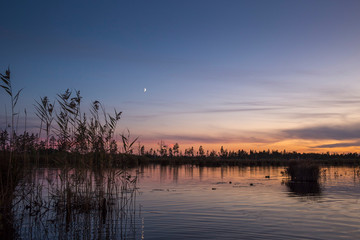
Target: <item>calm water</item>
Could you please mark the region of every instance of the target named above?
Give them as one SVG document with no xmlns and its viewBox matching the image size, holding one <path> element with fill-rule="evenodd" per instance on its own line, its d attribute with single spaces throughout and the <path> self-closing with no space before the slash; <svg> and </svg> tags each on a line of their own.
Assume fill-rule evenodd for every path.
<svg viewBox="0 0 360 240">
<path fill-rule="evenodd" d="M 357 169 L 351 168 L 328 168 L 317 186 L 294 186 L 285 183 L 282 174 L 283 168 L 249 168 L 230 167 L 220 168 L 181 167 L 177 168 L 155 166 L 151 168 L 145 168 L 140 175 L 140 193 L 138 198 L 142 214 L 144 235 L 145 239 L 262 239 L 266 238 L 279 239 L 337 239 L 341 238 L 360 239 L 360 187 Z"/>
<path fill-rule="evenodd" d="M 107 215 L 103 222 L 96 220 L 95 215 L 79 216 L 76 220 L 76 227 L 64 228 L 64 231 L 72 231 L 72 235 L 61 234 L 55 230 L 59 225 L 51 225 L 53 220 L 44 220 L 43 226 L 39 224 L 38 229 L 50 229 L 45 237 L 52 238 L 80 238 L 87 239 L 91 238 L 146 239 L 360 239 L 360 168 L 342 167 L 323 168 L 320 183 L 310 184 L 294 184 L 288 183 L 286 178 L 282 176 L 283 167 L 228 167 L 216 168 L 183 166 L 177 167 L 151 166 L 135 170 L 131 173 L 138 175 L 137 191 L 131 198 L 131 203 L 115 213 L 119 217 Z M 22 226 L 23 230 L 21 234 L 22 238 L 39 237 L 44 238 L 44 234 L 36 235 L 28 233 L 37 229 L 30 221 L 23 220 Z M 41 174 L 43 179 L 49 178 L 51 171 L 47 170 Z"/>
</svg>

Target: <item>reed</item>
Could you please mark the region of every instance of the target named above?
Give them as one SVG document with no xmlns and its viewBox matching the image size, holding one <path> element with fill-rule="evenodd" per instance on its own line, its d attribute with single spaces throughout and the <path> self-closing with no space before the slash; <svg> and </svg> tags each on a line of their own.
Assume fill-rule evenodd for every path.
<svg viewBox="0 0 360 240">
<path fill-rule="evenodd" d="M 11 156 L 12 152 L 13 149 L 12 149 L 15 132 L 15 118 L 19 113 L 15 111 L 15 108 L 17 104 L 20 94 L 23 89 L 21 89 L 15 94 L 13 91 L 12 82 L 10 76 L 10 70 L 9 68 L 5 71 L 5 75 L 0 73 L 0 77 L 2 81 L 2 85 L 1 83 L 0 85 L 6 92 L 10 97 L 11 107 L 11 126 L 10 139 L 10 161 L 12 160 Z"/>
<path fill-rule="evenodd" d="M 320 169 L 319 165 L 313 162 L 307 161 L 302 161 L 299 160 L 295 161 L 291 161 L 289 162 L 289 166 L 287 167 L 286 172 L 293 182 L 317 182 L 320 176 Z"/>
<path fill-rule="evenodd" d="M 40 98 L 40 102 L 36 101 L 35 110 L 36 108 L 36 116 L 40 119 L 40 123 L 39 138 L 41 138 L 41 131 L 45 129 L 46 135 L 46 140 L 45 145 L 47 149 L 49 146 L 49 138 L 51 131 L 51 125 L 53 121 L 54 117 L 53 114 L 55 103 L 55 102 L 51 104 L 47 96 Z M 43 129 L 43 125 L 44 123 L 45 127 Z"/>
<path fill-rule="evenodd" d="M 35 102 L 36 115 L 40 121 L 39 134 L 31 134 L 26 131 L 26 126 L 23 134 L 17 134 L 14 124 L 15 118 L 18 114 L 15 109 L 21 90 L 14 95 L 10 79 L 10 69 L 0 76 L 3 82 L 1 86 L 10 97 L 11 105 L 11 129 L 9 135 L 8 126 L 0 131 L 0 235 L 1 239 L 15 238 L 23 235 L 23 222 L 33 223 L 43 230 L 39 233 L 46 235 L 39 238 L 47 238 L 49 222 L 53 223 L 57 226 L 52 228 L 58 237 L 62 238 L 61 231 L 68 232 L 70 225 L 76 228 L 78 223 L 74 224 L 80 215 L 88 219 L 94 219 L 94 215 L 99 216 L 98 222 L 112 225 L 114 218 L 124 217 L 131 204 L 136 193 L 136 187 L 137 177 L 130 174 L 125 165 L 131 158 L 132 148 L 137 139 L 130 142 L 130 132 L 126 135 L 122 135 L 124 154 L 119 154 L 117 144 L 114 138 L 117 123 L 120 119 L 121 113 L 115 110 L 113 114 L 108 114 L 102 104 L 98 101 L 93 102 L 90 111 L 90 118 L 80 112 L 81 98 L 80 91 L 73 91 L 67 90 L 63 93 L 57 95 L 56 104 L 46 96 Z M 55 175 L 46 179 L 39 176 L 40 166 L 49 169 L 56 166 Z M 46 139 L 41 138 L 44 130 Z M 30 158 L 27 162 L 19 160 Z M 62 219 L 66 222 L 64 230 Z M 52 124 L 55 119 L 56 127 Z"/>
</svg>

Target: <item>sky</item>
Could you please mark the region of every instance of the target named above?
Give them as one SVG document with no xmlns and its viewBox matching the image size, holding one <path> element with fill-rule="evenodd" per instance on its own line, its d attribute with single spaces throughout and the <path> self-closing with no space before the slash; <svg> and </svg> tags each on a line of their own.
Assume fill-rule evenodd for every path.
<svg viewBox="0 0 360 240">
<path fill-rule="evenodd" d="M 281 150 L 304 152 L 360 152 L 360 1 L 307 0 L 295 1 L 245 1 L 183 0 L 175 1 L 10 1 L 4 0 L 0 3 L 2 11 L 0 15 L 0 73 L 10 67 L 14 90 L 24 88 L 17 107 L 20 114 L 20 124 L 26 108 L 29 124 L 35 129 L 40 124 L 35 115 L 34 102 L 45 95 L 53 100 L 68 88 L 80 90 L 83 97 L 82 109 L 89 109 L 91 101 L 100 100 L 108 111 L 112 112 L 114 108 L 123 112 L 118 128 L 117 135 L 127 129 L 148 148 L 155 147 L 161 140 L 170 146 L 177 142 L 181 148 L 192 146 L 218 150 L 222 146 L 228 149 Z M 3 129 L 10 107 L 8 98 L 3 90 L 0 94 L 0 125 Z"/>
</svg>

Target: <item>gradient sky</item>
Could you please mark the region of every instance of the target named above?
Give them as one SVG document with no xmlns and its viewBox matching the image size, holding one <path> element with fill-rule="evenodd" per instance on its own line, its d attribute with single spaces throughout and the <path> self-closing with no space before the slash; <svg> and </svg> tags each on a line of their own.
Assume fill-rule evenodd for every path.
<svg viewBox="0 0 360 240">
<path fill-rule="evenodd" d="M 119 133 L 127 128 L 147 146 L 155 146 L 161 140 L 168 144 L 178 143 L 183 147 L 204 145 L 206 149 L 219 149 L 221 145 L 229 149 L 274 149 L 307 152 L 343 152 L 360 151 L 360 1 L 305 0 L 297 1 L 238 1 L 182 0 L 175 1 L 2 1 L 0 19 L 0 70 L 3 74 L 10 65 L 14 89 L 24 88 L 19 104 L 20 114 L 25 107 L 34 126 L 38 124 L 34 116 L 34 100 L 46 95 L 52 99 L 67 88 L 80 90 L 84 98 L 83 109 L 87 108 L 93 100 L 100 100 L 110 112 L 114 108 L 124 112 L 119 125 Z M 1 91 L 0 115 L 4 116 L 8 97 Z M 0 121 L 1 128 L 5 125 L 3 116 Z"/>
</svg>

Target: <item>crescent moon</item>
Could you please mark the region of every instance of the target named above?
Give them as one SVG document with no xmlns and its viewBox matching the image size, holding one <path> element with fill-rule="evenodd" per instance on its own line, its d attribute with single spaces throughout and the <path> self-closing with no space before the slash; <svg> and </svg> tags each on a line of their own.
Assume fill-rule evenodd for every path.
<svg viewBox="0 0 360 240">
<path fill-rule="evenodd" d="M 146 87 L 145 89 L 144 87 L 144 94 L 147 90 Z"/>
</svg>

